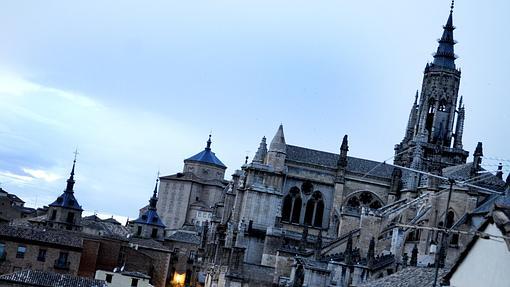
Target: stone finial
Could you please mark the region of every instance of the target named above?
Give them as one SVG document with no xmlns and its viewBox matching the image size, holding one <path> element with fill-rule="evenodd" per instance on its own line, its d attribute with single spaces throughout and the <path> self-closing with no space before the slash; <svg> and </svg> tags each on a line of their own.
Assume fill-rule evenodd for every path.
<svg viewBox="0 0 510 287">
<path fill-rule="evenodd" d="M 266 155 L 267 155 L 267 150 L 266 137 L 264 136 L 261 141 L 258 149 L 253 159 L 253 162 L 264 163 Z"/>
<path fill-rule="evenodd" d="M 478 143 L 474 152 L 473 157 L 473 164 L 471 170 L 471 176 L 476 176 L 478 171 L 482 170 L 481 169 L 481 166 L 483 154 L 483 149 L 482 142 L 478 142 Z"/>
<path fill-rule="evenodd" d="M 503 169 L 502 163 L 499 163 L 497 172 L 496 173 L 496 177 L 498 177 L 501 181 L 503 178 L 503 174 L 502 167 Z"/>
</svg>

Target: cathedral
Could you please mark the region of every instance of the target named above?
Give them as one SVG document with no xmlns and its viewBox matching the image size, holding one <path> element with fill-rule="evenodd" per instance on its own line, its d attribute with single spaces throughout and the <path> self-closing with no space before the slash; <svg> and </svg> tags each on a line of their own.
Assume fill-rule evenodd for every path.
<svg viewBox="0 0 510 287">
<path fill-rule="evenodd" d="M 494 174 L 486 172 L 481 166 L 483 155 L 482 142 L 478 143 L 471 158 L 462 143 L 465 111 L 459 92 L 461 73 L 456 64 L 452 5 L 432 62 L 425 65 L 421 89 L 416 93 L 402 141 L 395 145 L 393 164 L 349 156 L 348 134 L 343 136 L 337 154 L 286 143 L 283 124 L 279 126 L 269 143 L 262 137 L 255 155 L 233 174 L 230 180 L 225 179 L 226 167 L 212 150 L 212 141 L 210 136 L 203 151 L 184 160 L 183 172 L 161 177 L 157 207 L 168 236 L 185 234 L 196 239 L 180 247 L 193 249 L 199 260 L 176 267 L 173 272 L 185 272 L 193 283 L 208 286 L 358 286 L 372 279 L 387 276 L 407 266 L 448 266 L 453 264 L 472 236 L 457 233 L 444 235 L 437 229 L 470 230 L 476 222 L 471 219 L 473 214 L 484 212 L 508 187 L 500 172 Z M 441 248 L 445 256 L 439 256 Z"/>
</svg>

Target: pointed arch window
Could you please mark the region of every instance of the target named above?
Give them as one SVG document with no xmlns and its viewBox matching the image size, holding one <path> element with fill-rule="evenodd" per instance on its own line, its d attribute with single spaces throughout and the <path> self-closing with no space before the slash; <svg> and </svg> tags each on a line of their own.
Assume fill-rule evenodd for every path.
<svg viewBox="0 0 510 287">
<path fill-rule="evenodd" d="M 301 212 L 302 201 L 300 195 L 300 190 L 296 187 L 292 187 L 287 195 L 284 197 L 282 211 L 282 221 L 286 222 L 295 223 L 299 223 L 300 216 Z"/>
<path fill-rule="evenodd" d="M 447 222 L 446 226 L 447 228 L 451 228 L 454 225 L 455 221 L 455 214 L 453 210 L 449 210 L 447 214 Z M 450 245 L 457 246 L 458 244 L 459 238 L 459 234 L 455 234 L 457 233 L 453 234 L 452 233 L 450 240 Z"/>
<path fill-rule="evenodd" d="M 350 197 L 347 201 L 347 206 L 354 209 L 361 209 L 362 207 L 372 209 L 377 209 L 383 206 L 382 202 L 379 199 L 376 195 L 369 191 L 363 191 L 354 194 L 350 196 Z"/>
<path fill-rule="evenodd" d="M 446 110 L 447 103 L 445 99 L 442 99 L 439 104 L 438 111 L 440 111 L 445 112 Z"/>
<path fill-rule="evenodd" d="M 322 226 L 324 207 L 324 203 L 322 195 L 320 191 L 315 191 L 307 202 L 306 207 L 304 223 L 307 225 L 311 225 L 316 227 L 320 227 Z"/>
</svg>

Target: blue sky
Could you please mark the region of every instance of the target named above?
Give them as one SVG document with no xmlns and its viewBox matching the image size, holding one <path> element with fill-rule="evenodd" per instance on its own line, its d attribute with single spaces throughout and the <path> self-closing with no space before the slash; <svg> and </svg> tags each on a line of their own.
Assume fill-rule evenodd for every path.
<svg viewBox="0 0 510 287">
<path fill-rule="evenodd" d="M 272 138 L 279 124 L 283 122 L 287 143 L 336 152 L 345 133 L 349 135 L 350 155 L 383 161 L 393 155 L 393 146 L 402 139 L 415 91 L 421 87 L 423 69 L 435 50 L 449 11 L 449 1 L 220 1 L 13 1 L 0 3 L 0 180 L 3 188 L 22 197 L 30 206 L 48 204 L 64 189 L 75 148 L 79 149 L 76 190 L 78 199 L 86 210 L 134 217 L 150 196 L 158 168 L 164 176 L 182 170 L 182 160 L 202 150 L 210 130 L 213 135 L 213 150 L 229 168 L 227 174 L 240 167 L 246 155 L 253 156 L 262 136 Z M 464 147 L 472 153 L 478 141 L 484 141 L 484 154 L 491 158 L 510 159 L 508 147 L 509 100 L 508 77 L 510 38 L 508 33 L 510 2 L 502 1 L 458 1 L 454 14 L 456 46 L 457 64 L 462 70 L 461 89 L 466 107 Z M 486 168 L 493 171 L 499 161 L 486 159 Z M 503 161 L 505 172 L 510 171 L 510 161 Z"/>
</svg>

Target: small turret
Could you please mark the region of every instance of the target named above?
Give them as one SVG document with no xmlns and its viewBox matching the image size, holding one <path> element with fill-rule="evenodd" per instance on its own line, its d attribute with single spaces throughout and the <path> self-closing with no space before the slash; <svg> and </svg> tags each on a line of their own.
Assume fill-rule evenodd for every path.
<svg viewBox="0 0 510 287">
<path fill-rule="evenodd" d="M 266 137 L 264 136 L 261 141 L 258 149 L 253 159 L 253 162 L 264 163 L 267 154 L 267 150 Z"/>
<path fill-rule="evenodd" d="M 348 159 L 347 154 L 349 149 L 348 144 L 348 135 L 344 135 L 340 149 L 339 160 L 338 158 L 337 165 L 336 182 L 343 183 L 345 180 L 345 175 L 348 162 Z"/>
<path fill-rule="evenodd" d="M 482 170 L 481 169 L 481 166 L 483 154 L 483 151 L 482 142 L 478 142 L 477 146 L 473 155 L 473 164 L 471 170 L 471 174 L 472 176 L 476 176 L 478 171 Z"/>
<path fill-rule="evenodd" d="M 462 140 L 463 132 L 465 117 L 465 109 L 462 103 L 462 98 L 461 96 L 459 103 L 459 107 L 457 120 L 455 133 L 454 144 L 454 148 L 457 148 L 462 149 L 463 147 Z"/>
<path fill-rule="evenodd" d="M 501 181 L 503 178 L 503 174 L 502 167 L 503 169 L 502 163 L 499 163 L 497 172 L 496 173 L 496 177 L 498 177 Z"/>
<path fill-rule="evenodd" d="M 415 129 L 416 122 L 418 114 L 418 91 L 417 89 L 415 96 L 415 100 L 412 107 L 409 115 L 408 124 L 406 130 L 405 138 L 404 141 L 408 140 L 413 138 Z"/>
<path fill-rule="evenodd" d="M 283 125 L 280 125 L 275 135 L 270 144 L 269 150 L 267 154 L 267 164 L 273 167 L 275 171 L 279 172 L 283 172 L 285 170 L 286 148 L 286 144 L 283 129 Z"/>
</svg>

